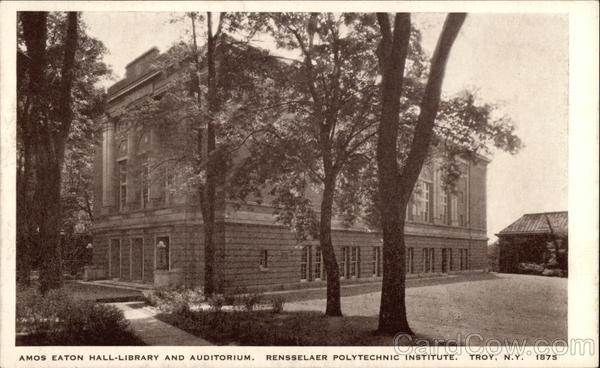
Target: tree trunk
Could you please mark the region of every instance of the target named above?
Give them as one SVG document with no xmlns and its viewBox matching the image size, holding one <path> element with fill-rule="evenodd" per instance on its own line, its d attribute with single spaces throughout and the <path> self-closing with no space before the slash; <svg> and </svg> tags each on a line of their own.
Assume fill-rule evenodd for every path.
<svg viewBox="0 0 600 368">
<path fill-rule="evenodd" d="M 393 34 L 389 23 L 388 14 L 378 14 L 378 20 L 380 24 L 383 38 L 378 48 L 378 54 L 382 76 L 382 109 L 378 134 L 377 155 L 379 190 L 379 204 L 382 221 L 383 243 L 383 278 L 378 331 L 382 333 L 395 333 L 399 332 L 412 334 L 407 320 L 404 294 L 405 286 L 405 272 L 403 231 L 404 221 L 400 208 L 400 198 L 398 186 L 397 142 L 400 102 L 400 96 L 402 89 L 404 69 L 407 55 L 410 35 L 410 14 L 396 14 L 395 18 Z"/>
<path fill-rule="evenodd" d="M 17 265 L 17 284 L 28 286 L 30 285 L 31 262 L 32 262 L 31 251 L 31 237 L 32 233 L 31 221 L 32 215 L 30 209 L 30 202 L 32 202 L 29 192 L 31 161 L 31 151 L 29 147 L 29 142 L 24 142 L 24 146 L 21 159 L 22 163 L 18 165 L 17 174 L 17 200 L 16 204 L 17 216 L 17 229 L 16 233 L 17 241 L 16 245 Z M 26 121 L 21 123 L 27 124 Z"/>
<path fill-rule="evenodd" d="M 31 84 L 29 92 L 33 99 L 33 105 L 29 123 L 30 133 L 29 137 L 33 140 L 35 172 L 36 177 L 34 193 L 35 221 L 40 250 L 44 257 L 40 270 L 40 291 L 45 294 L 49 289 L 60 287 L 62 281 L 60 243 L 60 234 L 62 223 L 60 194 L 61 180 L 61 170 L 64 157 L 65 142 L 68 136 L 72 119 L 71 94 L 74 75 L 73 70 L 78 34 L 78 20 L 77 13 L 71 12 L 67 15 L 63 63 L 61 71 L 61 83 L 59 91 L 48 91 L 44 73 L 47 66 L 45 48 L 47 33 L 46 27 L 47 13 L 25 12 L 22 16 L 23 32 L 30 60 L 29 75 Z M 59 93 L 59 100 L 56 106 L 48 106 L 48 93 Z M 51 111 L 52 107 L 56 109 L 56 121 L 52 121 Z"/>
<path fill-rule="evenodd" d="M 204 188 L 203 199 L 205 208 L 203 212 L 205 251 L 205 293 L 209 295 L 213 294 L 216 290 L 214 270 L 215 262 L 215 249 L 214 238 L 216 197 L 217 165 L 216 160 L 212 155 L 216 145 L 216 137 L 213 119 L 214 115 L 217 110 L 216 61 L 216 41 L 215 37 L 212 33 L 212 15 L 209 11 L 207 14 L 207 31 L 208 35 L 207 42 L 208 86 L 207 99 L 209 112 L 208 117 L 206 133 L 206 150 L 207 154 L 206 177 L 206 182 Z"/>
<path fill-rule="evenodd" d="M 44 71 L 47 66 L 46 56 L 47 20 L 47 12 L 23 12 L 20 17 L 23 27 L 23 35 L 27 49 L 27 55 L 30 60 L 27 70 L 29 78 L 29 85 L 26 93 L 31 102 L 31 109 L 23 126 L 28 131 L 24 137 L 27 141 L 23 145 L 32 149 L 24 155 L 39 156 L 38 150 L 41 149 L 35 139 L 40 135 L 40 131 L 44 117 L 43 94 L 46 89 L 46 83 Z M 19 279 L 28 284 L 30 271 L 33 259 L 32 255 L 33 249 L 32 239 L 40 239 L 41 222 L 45 219 L 39 212 L 45 203 L 39 200 L 42 178 L 37 177 L 34 183 L 32 203 L 22 203 L 30 199 L 27 193 L 21 191 L 22 187 L 18 187 L 20 200 L 18 204 L 18 215 L 29 217 L 23 218 L 18 229 L 18 245 L 20 249 L 18 260 L 20 268 Z M 32 162 L 25 156 L 25 171 L 22 175 L 28 175 L 23 181 L 27 182 L 31 179 L 30 174 L 38 174 L 39 165 L 37 157 L 33 160 L 34 167 L 28 168 L 27 161 Z"/>
<path fill-rule="evenodd" d="M 39 235 L 41 251 L 43 257 L 40 268 L 40 292 L 45 293 L 51 289 L 61 288 L 62 282 L 62 263 L 60 241 L 60 231 L 62 224 L 60 193 L 61 182 L 60 171 L 60 164 L 57 157 L 48 150 L 40 153 L 37 158 L 38 163 L 36 173 L 39 183 L 35 197 L 36 202 L 42 204 L 39 208 L 38 218 L 42 219 L 39 223 Z M 42 138 L 44 147 L 50 147 L 51 143 Z"/>
<path fill-rule="evenodd" d="M 336 259 L 331 237 L 331 226 L 335 185 L 335 178 L 327 177 L 324 183 L 323 197 L 321 202 L 320 217 L 320 230 L 319 234 L 321 251 L 322 251 L 324 264 L 327 276 L 327 301 L 325 314 L 328 316 L 342 316 L 340 297 L 340 291 L 339 268 Z"/>
<path fill-rule="evenodd" d="M 65 143 L 69 133 L 72 120 L 72 99 L 71 95 L 74 76 L 74 67 L 78 36 L 78 14 L 70 11 L 67 16 L 63 63 L 61 73 L 60 98 L 58 104 L 58 127 L 54 132 L 52 127 L 46 124 L 42 133 L 40 148 L 44 147 L 47 152 L 42 152 L 43 157 L 39 157 L 36 162 L 39 166 L 37 172 L 37 177 L 41 185 L 41 193 L 42 213 L 40 225 L 40 237 L 45 258 L 40 271 L 40 289 L 42 293 L 54 288 L 60 288 L 62 283 L 61 231 L 62 227 L 61 188 L 61 175 L 64 159 Z"/>
<path fill-rule="evenodd" d="M 397 157 L 398 120 L 400 96 L 402 91 L 403 75 L 410 34 L 410 16 L 406 14 L 396 14 L 393 35 L 386 14 L 377 14 L 383 36 L 378 51 L 382 73 L 382 110 L 377 149 L 377 159 L 378 163 L 380 206 L 384 239 L 383 250 L 384 263 L 382 291 L 378 330 L 383 333 L 395 334 L 400 333 L 413 334 L 407 321 L 405 299 L 405 257 L 404 218 L 408 201 L 419 175 L 431 141 L 434 123 L 438 108 L 445 66 L 453 43 L 465 19 L 465 14 L 448 14 L 432 60 L 430 75 L 421 105 L 421 110 L 408 156 L 401 175 L 398 168 Z"/>
</svg>

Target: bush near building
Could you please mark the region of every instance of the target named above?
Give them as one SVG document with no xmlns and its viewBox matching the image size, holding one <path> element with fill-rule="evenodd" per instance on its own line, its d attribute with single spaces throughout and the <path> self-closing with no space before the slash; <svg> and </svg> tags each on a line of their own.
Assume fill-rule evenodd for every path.
<svg viewBox="0 0 600 368">
<path fill-rule="evenodd" d="M 34 286 L 29 288 L 17 290 L 16 317 L 16 345 L 23 346 L 60 345 L 64 346 L 81 345 L 146 345 L 130 329 L 127 321 L 122 312 L 113 306 L 96 303 L 92 301 L 74 298 L 62 290 L 52 290 L 45 295 L 40 294 Z"/>
</svg>

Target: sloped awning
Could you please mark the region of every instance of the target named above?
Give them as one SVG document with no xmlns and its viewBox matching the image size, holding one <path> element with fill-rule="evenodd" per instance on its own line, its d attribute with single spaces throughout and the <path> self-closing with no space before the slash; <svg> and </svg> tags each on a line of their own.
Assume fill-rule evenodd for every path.
<svg viewBox="0 0 600 368">
<path fill-rule="evenodd" d="M 498 233 L 497 236 L 520 235 L 554 234 L 561 237 L 568 237 L 568 211 L 562 211 L 560 212 L 551 212 L 526 214 Z"/>
</svg>

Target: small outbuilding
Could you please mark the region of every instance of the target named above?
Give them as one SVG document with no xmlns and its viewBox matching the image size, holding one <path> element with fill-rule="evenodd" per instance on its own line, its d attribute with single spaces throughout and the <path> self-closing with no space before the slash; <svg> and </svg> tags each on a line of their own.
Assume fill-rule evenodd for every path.
<svg viewBox="0 0 600 368">
<path fill-rule="evenodd" d="M 555 270 L 554 274 L 566 274 L 568 266 L 568 211 L 554 212 L 526 214 L 495 235 L 499 238 L 498 245 L 499 250 L 498 259 L 499 272 L 516 273 L 526 272 L 525 268 L 539 268 L 539 273 L 548 274 Z"/>
</svg>

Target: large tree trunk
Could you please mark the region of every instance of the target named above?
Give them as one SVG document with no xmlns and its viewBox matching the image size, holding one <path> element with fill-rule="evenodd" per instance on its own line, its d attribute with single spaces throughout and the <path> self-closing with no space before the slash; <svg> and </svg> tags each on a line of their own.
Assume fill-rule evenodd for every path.
<svg viewBox="0 0 600 368">
<path fill-rule="evenodd" d="M 216 146 L 216 137 L 213 117 L 217 110 L 216 59 L 216 38 L 212 31 L 212 15 L 209 11 L 207 14 L 207 28 L 208 35 L 207 44 L 208 86 L 207 99 L 209 112 L 208 117 L 206 133 L 206 150 L 207 154 L 206 179 L 203 196 L 204 207 L 203 214 L 204 230 L 205 252 L 205 280 L 204 292 L 208 295 L 213 294 L 216 290 L 214 270 L 215 264 L 215 246 L 214 242 L 215 220 L 217 168 L 217 161 L 213 154 Z"/>
<path fill-rule="evenodd" d="M 63 60 L 60 89 L 56 91 L 48 91 L 44 73 L 47 66 L 45 48 L 47 32 L 46 27 L 47 13 L 25 12 L 22 16 L 23 32 L 28 54 L 31 60 L 29 70 L 31 85 L 29 93 L 33 96 L 33 112 L 30 116 L 30 137 L 33 141 L 35 170 L 36 175 L 34 197 L 36 227 L 40 250 L 44 257 L 40 267 L 40 290 L 44 293 L 53 288 L 60 288 L 62 280 L 60 246 L 60 234 L 62 223 L 60 194 L 61 180 L 61 170 L 64 159 L 65 142 L 69 133 L 72 118 L 71 93 L 74 75 L 73 71 L 78 34 L 78 13 L 69 12 L 67 16 Z M 52 121 L 51 108 L 48 104 L 47 94 L 56 92 L 60 95 L 56 108 L 56 121 Z"/>
<path fill-rule="evenodd" d="M 336 259 L 331 236 L 331 228 L 333 205 L 335 185 L 335 177 L 327 177 L 324 183 L 323 197 L 321 202 L 320 217 L 320 230 L 319 234 L 321 251 L 322 251 L 324 264 L 327 277 L 327 297 L 326 310 L 325 314 L 328 316 L 342 316 L 340 297 L 340 289 L 339 268 Z"/>
<path fill-rule="evenodd" d="M 30 110 L 22 115 L 26 118 L 19 122 L 24 133 L 24 169 L 22 179 L 19 184 L 25 184 L 18 187 L 19 194 L 17 204 L 17 214 L 18 226 L 17 242 L 18 280 L 29 284 L 33 248 L 32 239 L 37 238 L 37 232 L 39 217 L 35 209 L 41 204 L 30 198 L 24 189 L 28 189 L 26 184 L 31 180 L 30 174 L 34 172 L 34 168 L 29 166 L 32 157 L 38 148 L 32 140 L 40 126 L 44 115 L 43 96 L 46 84 L 44 73 L 46 66 L 47 12 L 21 12 L 20 17 L 23 28 L 23 35 L 27 49 L 27 56 L 29 60 L 26 71 L 29 78 L 29 83 L 25 92 L 31 105 Z M 32 183 L 37 186 L 37 182 Z"/>
<path fill-rule="evenodd" d="M 381 215 L 383 238 L 383 278 L 378 331 L 385 333 L 412 333 L 407 320 L 404 292 L 405 288 L 405 273 L 403 231 L 403 217 L 400 211 L 400 198 L 398 186 L 397 142 L 400 102 L 400 96 L 402 89 L 404 69 L 407 55 L 410 35 L 410 14 L 402 13 L 395 16 L 393 34 L 390 27 L 388 14 L 377 14 L 382 33 L 382 40 L 378 48 L 378 54 L 382 76 L 382 107 L 380 123 L 378 133 L 377 156 L 379 187 L 379 204 Z"/>
<path fill-rule="evenodd" d="M 382 73 L 382 110 L 377 151 L 379 183 L 380 206 L 384 239 L 383 250 L 384 263 L 382 291 L 378 330 L 383 333 L 395 334 L 400 333 L 413 334 L 407 321 L 405 298 L 405 255 L 404 218 L 408 201 L 418 177 L 427 154 L 433 132 L 434 123 L 438 108 L 445 67 L 451 47 L 465 19 L 466 14 L 451 14 L 447 17 L 432 60 L 430 75 L 421 105 L 421 109 L 408 157 L 401 174 L 398 169 L 397 156 L 398 119 L 400 97 L 402 90 L 403 75 L 410 34 L 410 16 L 406 14 L 396 14 L 393 35 L 389 23 L 388 14 L 377 14 L 383 36 L 378 52 Z"/>
<path fill-rule="evenodd" d="M 16 203 L 17 217 L 17 228 L 16 235 L 17 241 L 16 245 L 17 265 L 17 284 L 28 286 L 30 285 L 30 276 L 32 264 L 32 248 L 31 244 L 32 238 L 32 225 L 31 227 L 32 214 L 30 209 L 32 200 L 29 191 L 29 185 L 31 181 L 31 152 L 30 143 L 27 139 L 27 135 L 24 133 L 23 146 L 18 160 L 17 171 L 17 199 Z M 28 124 L 28 121 L 21 121 L 20 124 Z"/>
<path fill-rule="evenodd" d="M 40 152 L 36 159 L 37 165 L 36 175 L 39 181 L 35 197 L 35 201 L 41 204 L 38 215 L 41 220 L 39 222 L 39 235 L 41 251 L 43 255 L 43 259 L 40 266 L 40 292 L 45 293 L 51 289 L 60 288 L 62 284 L 62 269 L 60 239 L 60 231 L 62 224 L 60 193 L 61 182 L 60 171 L 61 164 L 56 156 L 48 150 L 45 152 Z M 46 147 L 52 147 L 49 143 L 42 138 L 42 144 Z"/>
</svg>

